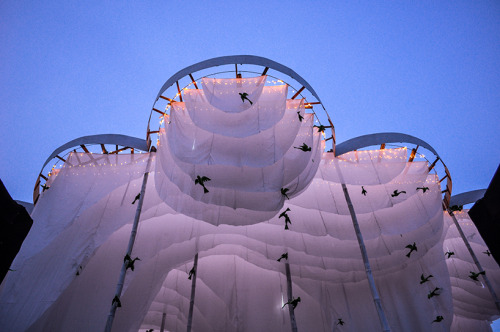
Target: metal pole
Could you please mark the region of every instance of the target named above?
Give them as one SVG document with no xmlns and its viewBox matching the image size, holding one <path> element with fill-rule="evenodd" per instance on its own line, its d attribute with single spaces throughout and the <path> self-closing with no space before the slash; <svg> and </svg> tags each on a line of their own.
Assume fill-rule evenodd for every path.
<svg viewBox="0 0 500 332">
<path fill-rule="evenodd" d="M 390 330 L 386 316 L 381 304 L 380 297 L 373 278 L 372 272 L 364 242 L 354 209 L 353 205 L 344 180 L 343 175 L 339 167 L 338 161 L 336 157 L 332 160 L 334 160 L 336 170 L 340 180 L 344 195 L 346 200 L 353 224 L 354 229 L 360 249 L 365 268 L 365 270 L 374 301 L 375 306 L 377 311 L 382 328 L 384 332 L 390 332 Z"/>
<path fill-rule="evenodd" d="M 365 270 L 371 290 L 376 308 L 379 318 L 381 324 L 384 332 L 390 331 L 389 325 L 382 307 L 380 297 L 374 281 L 366 249 L 359 225 L 347 188 L 342 178 L 342 187 L 344 194 L 349 210 L 362 256 L 365 267 Z M 337 167 L 337 169 L 340 175 L 340 171 Z"/>
<path fill-rule="evenodd" d="M 153 153 L 157 151 L 153 147 L 149 155 L 145 173 L 143 179 L 140 195 L 136 211 L 133 225 L 130 236 L 127 250 L 126 255 L 131 255 L 134 244 L 141 212 L 144 199 L 146 186 L 148 178 L 149 170 Z M 123 287 L 126 273 L 127 266 L 127 262 L 125 260 L 122 266 L 121 271 L 117 285 L 115 295 L 119 299 L 121 296 Z M 106 323 L 105 332 L 109 332 L 111 331 L 114 318 L 117 306 L 117 302 L 113 302 L 109 313 L 108 318 Z"/>
<path fill-rule="evenodd" d="M 285 265 L 287 281 L 287 289 L 288 303 L 289 303 L 293 300 L 292 291 L 292 286 L 290 270 L 289 263 L 287 262 L 286 261 Z M 290 304 L 288 304 L 289 313 L 290 317 L 291 325 L 292 332 L 298 332 L 297 327 L 293 306 Z"/>
<path fill-rule="evenodd" d="M 472 258 L 479 271 L 479 272 L 484 271 L 475 254 L 471 246 L 455 216 L 453 212 L 445 207 L 447 211 L 452 218 L 454 223 Z M 482 275 L 482 276 L 492 296 L 498 311 L 500 312 L 500 302 L 488 278 L 486 274 Z"/>
<path fill-rule="evenodd" d="M 372 272 L 364 242 L 354 209 L 351 199 L 349 194 L 341 171 L 339 167 L 337 158 L 334 158 L 335 165 L 342 187 L 344 195 L 346 200 L 353 224 L 360 249 L 365 268 L 365 270 L 374 301 L 375 306 L 377 311 L 382 328 L 384 332 L 390 332 L 390 328 L 384 311 L 382 307 L 380 297 L 373 278 Z"/>
<path fill-rule="evenodd" d="M 166 319 L 166 313 L 164 312 L 162 316 L 162 320 L 161 325 L 160 332 L 164 332 L 165 325 Z"/>
<path fill-rule="evenodd" d="M 197 269 L 198 258 L 198 254 L 197 252 L 194 258 L 194 264 L 193 269 L 194 267 L 194 273 L 192 276 L 192 285 L 191 290 L 190 305 L 188 317 L 187 332 L 190 332 L 192 327 L 192 320 L 194 308 L 195 291 L 196 287 Z"/>
</svg>

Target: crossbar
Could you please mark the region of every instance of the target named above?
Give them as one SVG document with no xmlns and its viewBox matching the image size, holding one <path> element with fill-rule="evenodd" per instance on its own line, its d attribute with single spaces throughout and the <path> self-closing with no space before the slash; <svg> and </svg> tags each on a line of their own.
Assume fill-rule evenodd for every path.
<svg viewBox="0 0 500 332">
<path fill-rule="evenodd" d="M 305 88 L 303 85 L 302 88 L 299 89 L 294 95 L 291 99 L 295 99 Z"/>
</svg>

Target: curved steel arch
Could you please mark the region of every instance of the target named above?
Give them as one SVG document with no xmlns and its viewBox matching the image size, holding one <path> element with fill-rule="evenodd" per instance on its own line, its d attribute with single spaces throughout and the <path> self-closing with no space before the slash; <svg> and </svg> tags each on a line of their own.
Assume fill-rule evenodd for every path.
<svg viewBox="0 0 500 332">
<path fill-rule="evenodd" d="M 181 79 L 198 71 L 222 65 L 239 64 L 245 64 L 256 65 L 275 70 L 290 77 L 303 86 L 297 93 L 298 93 L 303 89 L 307 89 L 317 101 L 317 102 L 325 111 L 327 117 L 330 124 L 328 128 L 332 128 L 332 134 L 333 142 L 335 142 L 334 126 L 322 102 L 317 94 L 310 84 L 302 77 L 292 69 L 268 58 L 252 55 L 233 55 L 229 56 L 224 56 L 208 59 L 197 63 L 180 70 L 169 78 L 163 85 L 159 91 L 153 103 L 148 121 L 147 130 L 147 142 L 149 147 L 151 144 L 150 134 L 157 133 L 157 131 L 150 131 L 151 119 L 154 111 L 161 113 L 163 113 L 155 108 L 156 104 L 165 91 Z"/>
<path fill-rule="evenodd" d="M 336 145 L 335 150 L 335 156 L 339 156 L 345 153 L 369 146 L 391 143 L 411 143 L 425 148 L 433 153 L 437 158 L 433 165 L 439 160 L 444 167 L 447 180 L 445 194 L 443 201 L 446 208 L 450 205 L 452 185 L 452 181 L 451 176 L 447 167 L 435 149 L 428 143 L 414 136 L 406 134 L 393 132 L 387 132 L 385 133 L 377 133 L 359 136 Z"/>
<path fill-rule="evenodd" d="M 48 162 L 54 158 L 60 153 L 70 148 L 82 145 L 89 144 L 111 144 L 125 146 L 132 148 L 137 149 L 144 151 L 148 151 L 146 140 L 138 138 L 125 135 L 117 134 L 101 134 L 95 135 L 83 136 L 72 140 L 62 145 L 53 151 L 51 155 L 47 159 L 43 165 L 42 170 L 48 163 Z"/>
<path fill-rule="evenodd" d="M 50 161 L 58 156 L 63 151 L 79 146 L 89 144 L 109 144 L 118 145 L 130 148 L 132 148 L 144 151 L 149 151 L 147 141 L 139 138 L 118 134 L 101 134 L 95 135 L 83 136 L 72 140 L 62 145 L 54 150 L 44 163 L 37 178 L 34 188 L 33 199 L 34 205 L 38 201 L 40 178 L 45 167 Z"/>
<path fill-rule="evenodd" d="M 378 145 L 386 143 L 410 143 L 415 144 L 421 146 L 434 153 L 438 158 L 439 156 L 435 149 L 426 142 L 414 136 L 406 134 L 393 132 L 388 132 L 386 133 L 378 133 L 359 136 L 348 140 L 337 145 L 336 146 L 335 155 L 338 156 L 347 152 L 373 145 Z"/>
<path fill-rule="evenodd" d="M 450 200 L 450 206 L 456 205 L 458 206 L 462 206 L 468 204 L 477 202 L 479 199 L 483 198 L 485 193 L 486 193 L 486 189 L 477 189 L 479 190 L 475 190 L 462 193 L 452 196 Z"/>
<path fill-rule="evenodd" d="M 294 71 L 288 67 L 269 59 L 263 57 L 251 55 L 235 55 L 231 56 L 226 56 L 218 57 L 202 61 L 182 69 L 169 78 L 163 85 L 158 94 L 155 100 L 155 104 L 160 97 L 165 90 L 166 90 L 176 82 L 182 78 L 194 72 L 217 66 L 231 64 L 247 64 L 258 65 L 278 71 L 289 76 L 301 84 L 322 104 L 320 99 L 314 90 L 307 81 Z"/>
</svg>

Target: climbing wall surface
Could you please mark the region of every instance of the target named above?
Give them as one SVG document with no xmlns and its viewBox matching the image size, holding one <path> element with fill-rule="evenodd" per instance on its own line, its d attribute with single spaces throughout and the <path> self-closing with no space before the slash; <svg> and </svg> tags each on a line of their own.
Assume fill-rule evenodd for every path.
<svg viewBox="0 0 500 332">
<path fill-rule="evenodd" d="M 304 114 L 304 100 L 287 100 L 287 85 L 265 86 L 265 76 L 252 79 L 207 79 L 202 81 L 203 89 L 187 89 L 184 95 L 185 102 L 174 102 L 169 116 L 165 116 L 165 128 L 161 130 L 158 148 L 155 180 L 160 197 L 176 211 L 215 225 L 223 224 L 238 225 L 254 224 L 270 219 L 279 211 L 287 197 L 292 198 L 303 190 L 310 182 L 318 169 L 324 147 L 320 132 L 314 128 L 314 114 Z M 197 177 L 210 179 L 202 184 L 194 181 Z M 286 195 L 281 194 L 286 189 Z"/>
<path fill-rule="evenodd" d="M 32 214 L 34 220 L 33 231 L 29 233 L 13 263 L 13 271 L 1 285 L 0 302 L 0 315 L 1 325 L 14 331 L 23 331 L 49 307 L 61 293 L 75 278 L 92 258 L 96 248 L 116 229 L 133 219 L 136 207 L 128 202 L 128 195 L 134 195 L 139 191 L 141 179 L 146 167 L 147 155 L 142 154 L 120 155 L 77 154 L 71 153 L 64 166 L 49 182 L 50 188 L 44 191 Z M 107 223 L 101 221 L 111 217 Z"/>
<path fill-rule="evenodd" d="M 132 258 L 138 257 L 133 271 L 128 269 L 112 331 L 159 331 L 164 316 L 166 331 L 184 331 L 187 325 L 192 282 L 188 278 L 195 255 L 199 255 L 192 331 L 290 331 L 291 325 L 286 303 L 288 298 L 285 264 L 289 262 L 294 297 L 302 298 L 294 310 L 299 331 L 369 331 L 382 330 L 372 297 L 352 220 L 342 186 L 346 186 L 360 226 L 383 307 L 392 331 L 448 331 L 454 319 L 455 281 L 448 273 L 449 263 L 443 253 L 443 242 L 449 240 L 443 218 L 440 183 L 435 174 L 429 174 L 427 162 L 408 162 L 408 150 L 402 148 L 350 152 L 338 157 L 325 150 L 323 135 L 315 125 L 314 114 L 307 113 L 302 100 L 287 99 L 286 85 L 265 86 L 265 76 L 249 79 L 202 79 L 203 88 L 184 91 L 184 101 L 173 103 L 169 115 L 165 116 L 156 153 L 129 155 L 72 154 L 40 199 L 33 214 L 35 223 L 0 290 L 0 325 L 10 331 L 98 331 L 104 329 L 128 243 L 137 204 L 132 204 L 140 190 L 144 172 L 150 172 Z M 479 307 L 480 319 L 489 320 L 489 306 L 485 314 Z M 150 170 L 145 169 L 149 156 L 152 160 Z M 442 315 L 443 321 L 432 322 Z"/>
<path fill-rule="evenodd" d="M 453 299 L 454 315 L 452 327 L 453 331 L 491 331 L 490 325 L 492 320 L 500 318 L 491 295 L 481 276 L 474 280 L 474 274 L 479 272 L 458 231 L 451 217 L 446 214 L 445 223 L 446 232 L 443 247 L 443 251 L 453 253 L 446 261 L 450 275 Z M 454 212 L 455 216 L 493 287 L 496 294 L 500 294 L 500 270 L 493 257 L 489 255 L 489 251 L 485 243 L 468 214 L 468 210 Z"/>
</svg>

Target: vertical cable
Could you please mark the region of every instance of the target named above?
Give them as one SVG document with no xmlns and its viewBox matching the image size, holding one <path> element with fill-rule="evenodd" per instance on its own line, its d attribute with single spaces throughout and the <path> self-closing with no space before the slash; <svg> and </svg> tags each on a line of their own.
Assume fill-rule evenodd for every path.
<svg viewBox="0 0 500 332">
<path fill-rule="evenodd" d="M 452 210 L 446 209 L 449 214 L 452 218 L 455 225 L 471 256 L 479 271 L 478 272 L 484 271 L 467 239 Z M 486 274 L 482 275 L 482 276 L 491 294 L 496 306 L 498 311 L 500 312 L 500 302 L 488 278 Z"/>
<path fill-rule="evenodd" d="M 149 170 L 153 153 L 157 150 L 153 147 L 149 155 L 144 175 L 138 203 L 136 211 L 133 225 L 130 236 L 127 250 L 126 255 L 131 256 L 137 232 L 138 225 L 140 217 L 145 194 L 145 191 L 148 178 Z M 120 299 L 123 288 L 127 267 L 127 262 L 128 261 L 124 260 L 119 278 L 117 285 L 115 294 L 115 298 Z M 111 332 L 112 326 L 118 303 L 113 301 L 108 317 L 106 324 L 105 332 Z"/>
<path fill-rule="evenodd" d="M 198 254 L 197 252 L 194 258 L 194 267 L 193 265 L 194 272 L 192 276 L 192 283 L 190 300 L 190 304 L 188 318 L 187 328 L 187 332 L 190 332 L 192 327 L 192 322 L 194 307 L 195 292 L 196 286 L 197 272 Z"/>
<path fill-rule="evenodd" d="M 165 325 L 166 321 L 166 313 L 164 312 L 162 316 L 162 320 L 161 325 L 160 332 L 164 332 Z"/>
<path fill-rule="evenodd" d="M 292 286 L 290 270 L 289 263 L 287 262 L 286 261 L 285 265 L 287 281 L 287 289 L 288 303 L 289 303 L 293 300 L 292 291 Z M 288 304 L 289 313 L 290 317 L 291 325 L 292 332 L 297 332 L 297 326 L 294 313 L 294 309 L 292 305 Z"/>
<path fill-rule="evenodd" d="M 374 301 L 375 306 L 384 332 L 390 332 L 390 328 L 384 311 L 382 307 L 380 297 L 374 281 L 374 280 L 366 249 L 359 225 L 350 196 L 336 158 L 334 158 L 335 162 L 336 169 L 339 176 L 344 194 L 348 207 L 351 217 L 364 264 L 367 277 Z"/>
</svg>

